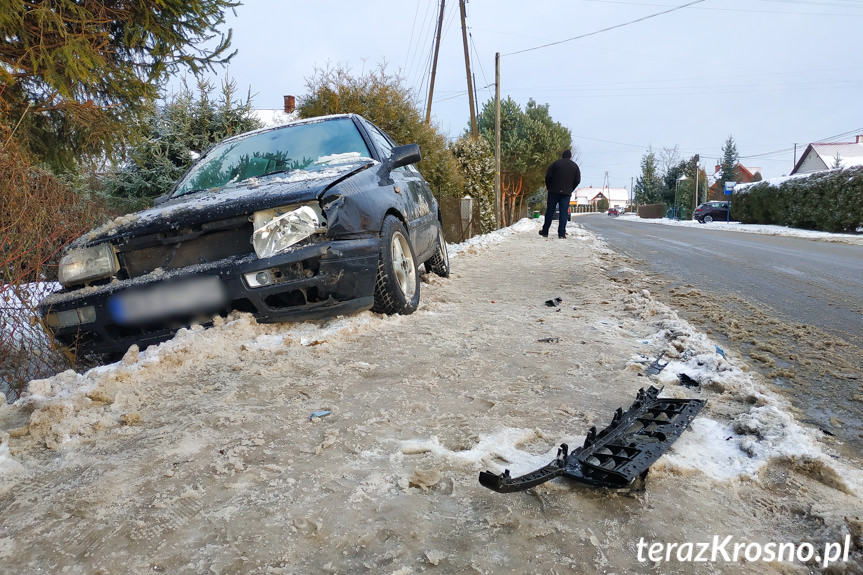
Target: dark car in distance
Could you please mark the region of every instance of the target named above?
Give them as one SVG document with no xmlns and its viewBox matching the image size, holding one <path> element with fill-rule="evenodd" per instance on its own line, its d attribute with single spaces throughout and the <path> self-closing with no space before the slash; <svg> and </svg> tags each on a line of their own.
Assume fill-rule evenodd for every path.
<svg viewBox="0 0 863 575">
<path fill-rule="evenodd" d="M 419 266 L 446 278 L 450 271 L 438 204 L 428 184 L 413 165 L 421 159 L 418 144 L 398 146 L 388 135 L 360 115 L 346 114 L 304 120 L 231 137 L 209 149 L 153 208 L 119 218 L 75 240 L 62 256 L 57 275 L 63 288 L 38 304 L 47 326 L 61 343 L 75 348 L 78 353 L 121 354 L 133 343 L 143 347 L 170 339 L 179 328 L 237 310 L 251 313 L 262 322 L 312 320 L 370 309 L 384 314 L 411 313 L 418 306 L 420 294 Z"/>
<path fill-rule="evenodd" d="M 715 221 L 727 221 L 729 218 L 729 201 L 709 201 L 698 206 L 693 213 L 692 218 L 702 223 L 709 223 Z"/>
</svg>

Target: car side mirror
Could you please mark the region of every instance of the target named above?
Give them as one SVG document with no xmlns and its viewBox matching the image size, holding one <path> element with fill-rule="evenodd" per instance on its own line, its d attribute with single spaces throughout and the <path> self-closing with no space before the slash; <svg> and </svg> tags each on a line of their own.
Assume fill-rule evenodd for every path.
<svg viewBox="0 0 863 575">
<path fill-rule="evenodd" d="M 407 165 L 416 163 L 421 160 L 421 153 L 418 144 L 407 144 L 409 145 L 398 146 L 392 149 L 392 150 L 388 163 L 391 169 L 395 169 Z"/>
</svg>

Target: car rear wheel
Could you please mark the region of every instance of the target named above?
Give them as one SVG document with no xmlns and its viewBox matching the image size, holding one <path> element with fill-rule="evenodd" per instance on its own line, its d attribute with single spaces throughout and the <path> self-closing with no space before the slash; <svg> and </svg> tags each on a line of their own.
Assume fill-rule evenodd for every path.
<svg viewBox="0 0 863 575">
<path fill-rule="evenodd" d="M 710 215 L 705 215 L 702 221 L 705 223 L 709 223 L 713 222 L 713 217 Z"/>
<path fill-rule="evenodd" d="M 380 236 L 384 239 L 380 255 L 375 288 L 373 311 L 388 314 L 409 314 L 416 310 L 420 295 L 420 283 L 413 251 L 408 235 L 400 220 L 393 216 L 386 216 Z"/>
<path fill-rule="evenodd" d="M 449 277 L 450 273 L 450 265 L 442 226 L 438 222 L 437 246 L 434 254 L 425 264 L 427 270 L 441 277 Z"/>
</svg>

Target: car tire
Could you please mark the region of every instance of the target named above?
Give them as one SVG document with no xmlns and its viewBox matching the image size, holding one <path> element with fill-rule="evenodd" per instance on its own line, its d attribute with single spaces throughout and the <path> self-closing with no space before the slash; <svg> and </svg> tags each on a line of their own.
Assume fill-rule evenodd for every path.
<svg viewBox="0 0 863 575">
<path fill-rule="evenodd" d="M 426 270 L 439 276 L 445 278 L 450 276 L 450 264 L 447 251 L 446 244 L 442 227 L 438 222 L 437 243 L 434 255 L 425 262 Z"/>
<path fill-rule="evenodd" d="M 382 242 L 375 285 L 373 311 L 388 314 L 409 314 L 417 309 L 420 295 L 420 282 L 413 250 L 406 230 L 399 219 L 389 214 L 384 220 L 381 232 Z"/>
<path fill-rule="evenodd" d="M 705 215 L 702 220 L 702 223 L 710 223 L 714 221 L 712 216 L 710 215 Z"/>
</svg>

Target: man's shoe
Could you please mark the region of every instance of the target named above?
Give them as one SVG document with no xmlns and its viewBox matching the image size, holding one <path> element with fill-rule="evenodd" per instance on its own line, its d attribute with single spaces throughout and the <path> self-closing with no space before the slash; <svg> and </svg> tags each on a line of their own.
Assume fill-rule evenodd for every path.
<svg viewBox="0 0 863 575">
<path fill-rule="evenodd" d="M 562 234 L 564 235 L 558 235 L 559 239 L 565 239 L 567 237 L 566 234 Z"/>
<path fill-rule="evenodd" d="M 548 233 L 546 232 L 544 233 L 541 229 L 538 234 L 543 237 L 548 237 Z"/>
</svg>

